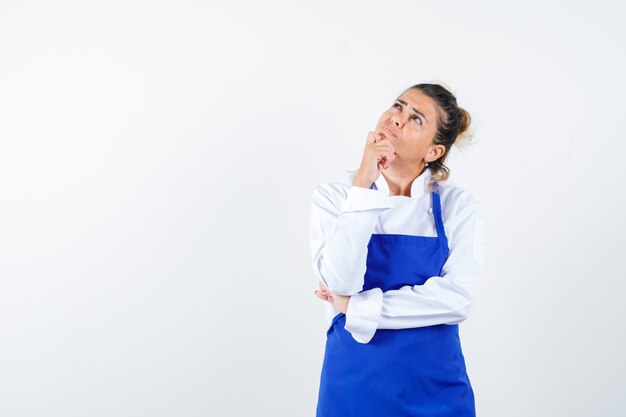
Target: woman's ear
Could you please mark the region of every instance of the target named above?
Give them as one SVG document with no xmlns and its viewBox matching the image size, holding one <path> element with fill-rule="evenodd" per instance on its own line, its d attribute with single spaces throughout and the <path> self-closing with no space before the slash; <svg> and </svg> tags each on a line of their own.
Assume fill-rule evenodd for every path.
<svg viewBox="0 0 626 417">
<path fill-rule="evenodd" d="M 428 153 L 430 162 L 434 161 L 440 158 L 445 152 L 445 146 L 440 144 L 436 144 L 438 145 L 432 145 Z"/>
</svg>

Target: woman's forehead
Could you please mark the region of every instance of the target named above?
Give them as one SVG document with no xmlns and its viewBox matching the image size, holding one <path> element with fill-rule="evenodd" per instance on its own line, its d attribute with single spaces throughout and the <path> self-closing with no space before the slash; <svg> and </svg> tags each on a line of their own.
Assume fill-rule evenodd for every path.
<svg viewBox="0 0 626 417">
<path fill-rule="evenodd" d="M 399 98 L 405 100 L 410 105 L 418 107 L 418 109 L 423 111 L 429 109 L 434 110 L 434 103 L 432 99 L 420 91 L 416 89 L 410 89 L 402 94 Z"/>
</svg>

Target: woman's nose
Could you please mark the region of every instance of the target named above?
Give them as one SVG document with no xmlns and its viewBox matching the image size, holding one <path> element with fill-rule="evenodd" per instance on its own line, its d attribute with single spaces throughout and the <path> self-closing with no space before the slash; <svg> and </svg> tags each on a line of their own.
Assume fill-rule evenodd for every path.
<svg viewBox="0 0 626 417">
<path fill-rule="evenodd" d="M 395 126 L 399 128 L 401 127 L 403 122 L 400 116 L 395 115 L 393 116 L 392 117 L 392 122 Z"/>
</svg>

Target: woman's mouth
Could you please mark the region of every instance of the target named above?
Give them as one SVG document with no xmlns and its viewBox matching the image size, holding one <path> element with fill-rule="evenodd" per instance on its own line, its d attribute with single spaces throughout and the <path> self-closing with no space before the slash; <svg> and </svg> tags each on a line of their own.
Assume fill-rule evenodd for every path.
<svg viewBox="0 0 626 417">
<path fill-rule="evenodd" d="M 383 127 L 382 129 L 385 134 L 390 136 L 395 137 L 395 135 L 391 130 L 386 127 Z"/>
</svg>

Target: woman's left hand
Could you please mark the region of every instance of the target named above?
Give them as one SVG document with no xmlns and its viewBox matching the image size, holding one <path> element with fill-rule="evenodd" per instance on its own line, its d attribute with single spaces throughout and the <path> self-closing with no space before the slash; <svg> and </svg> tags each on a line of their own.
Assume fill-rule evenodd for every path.
<svg viewBox="0 0 626 417">
<path fill-rule="evenodd" d="M 331 302 L 335 307 L 336 309 L 346 315 L 350 297 L 350 296 L 337 295 L 331 292 L 326 288 L 322 282 L 319 282 L 320 289 L 315 291 L 315 295 L 319 297 L 320 299 Z"/>
</svg>

